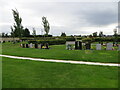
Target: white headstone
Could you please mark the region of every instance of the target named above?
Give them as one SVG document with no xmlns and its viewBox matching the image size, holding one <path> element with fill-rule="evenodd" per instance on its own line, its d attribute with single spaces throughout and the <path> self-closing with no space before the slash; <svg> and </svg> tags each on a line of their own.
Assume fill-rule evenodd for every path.
<svg viewBox="0 0 120 90">
<path fill-rule="evenodd" d="M 101 44 L 96 44 L 96 50 L 101 50 Z"/>
<path fill-rule="evenodd" d="M 30 48 L 33 48 L 33 44 L 31 42 L 29 45 Z"/>
<path fill-rule="evenodd" d="M 107 43 L 107 47 L 106 50 L 112 50 L 113 44 L 111 43 Z"/>
</svg>

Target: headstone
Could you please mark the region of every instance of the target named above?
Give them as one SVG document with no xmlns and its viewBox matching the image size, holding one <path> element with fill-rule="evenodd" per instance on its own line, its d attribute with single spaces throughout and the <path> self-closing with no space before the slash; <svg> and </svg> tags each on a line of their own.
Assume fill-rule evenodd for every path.
<svg viewBox="0 0 120 90">
<path fill-rule="evenodd" d="M 22 44 L 22 48 L 25 48 L 25 44 Z"/>
<path fill-rule="evenodd" d="M 101 50 L 101 44 L 96 44 L 96 50 Z"/>
<path fill-rule="evenodd" d="M 86 46 L 86 50 L 90 50 L 91 48 L 91 44 L 90 43 L 86 43 L 85 48 Z"/>
<path fill-rule="evenodd" d="M 20 47 L 22 47 L 22 44 L 20 44 Z"/>
<path fill-rule="evenodd" d="M 35 48 L 35 44 L 32 44 L 32 48 Z"/>
<path fill-rule="evenodd" d="M 111 43 L 107 43 L 107 47 L 106 50 L 112 50 L 113 44 Z"/>
<path fill-rule="evenodd" d="M 38 44 L 38 48 L 41 49 L 41 44 Z"/>
<path fill-rule="evenodd" d="M 29 48 L 28 44 L 26 44 L 26 48 Z"/>
<path fill-rule="evenodd" d="M 30 48 L 33 48 L 33 44 L 31 42 L 29 45 Z"/>
<path fill-rule="evenodd" d="M 79 41 L 79 49 L 82 50 L 82 42 Z"/>
<path fill-rule="evenodd" d="M 38 44 L 35 44 L 35 48 L 38 48 Z"/>
<path fill-rule="evenodd" d="M 75 41 L 67 41 L 66 44 L 66 49 L 69 50 L 75 49 L 73 47 L 74 44 L 75 46 Z"/>
<path fill-rule="evenodd" d="M 75 41 L 75 49 L 78 49 L 78 41 Z"/>
<path fill-rule="evenodd" d="M 72 50 L 72 46 L 69 44 L 68 44 L 66 49 L 68 50 Z"/>
<path fill-rule="evenodd" d="M 50 44 L 46 43 L 46 49 L 49 49 L 49 45 Z"/>
</svg>

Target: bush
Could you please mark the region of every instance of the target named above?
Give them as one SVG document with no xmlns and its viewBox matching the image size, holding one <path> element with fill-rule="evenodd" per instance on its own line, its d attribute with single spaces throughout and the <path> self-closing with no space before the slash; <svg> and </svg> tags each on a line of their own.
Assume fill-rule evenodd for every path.
<svg viewBox="0 0 120 90">
<path fill-rule="evenodd" d="M 64 40 L 60 39 L 62 40 L 58 39 L 56 40 L 35 40 L 37 41 L 33 40 L 29 40 L 28 43 L 30 43 L 37 44 L 35 43 L 39 44 L 44 43 L 42 44 L 47 43 L 50 45 L 56 45 L 65 44 L 66 42 L 66 40 Z"/>
</svg>

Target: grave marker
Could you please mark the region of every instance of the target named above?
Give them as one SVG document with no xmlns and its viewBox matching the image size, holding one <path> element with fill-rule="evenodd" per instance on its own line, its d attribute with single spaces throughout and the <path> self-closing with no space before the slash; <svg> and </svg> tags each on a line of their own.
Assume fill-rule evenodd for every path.
<svg viewBox="0 0 120 90">
<path fill-rule="evenodd" d="M 106 50 L 112 50 L 113 44 L 111 43 L 107 43 L 107 47 Z"/>
<path fill-rule="evenodd" d="M 101 50 L 101 44 L 96 44 L 96 50 Z"/>
</svg>

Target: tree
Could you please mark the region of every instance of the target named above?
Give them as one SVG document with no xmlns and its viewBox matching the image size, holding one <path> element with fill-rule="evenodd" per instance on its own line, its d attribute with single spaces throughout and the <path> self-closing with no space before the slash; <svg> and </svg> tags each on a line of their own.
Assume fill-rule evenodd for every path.
<svg viewBox="0 0 120 90">
<path fill-rule="evenodd" d="M 46 32 L 46 35 L 48 35 L 50 28 L 50 26 L 48 20 L 47 21 L 46 17 L 43 16 L 42 18 L 42 22 L 44 27 L 44 31 Z"/>
<path fill-rule="evenodd" d="M 14 20 L 15 22 L 12 28 L 11 29 L 13 30 L 12 33 L 14 32 L 14 36 L 17 37 L 21 38 L 23 35 L 23 30 L 24 32 L 23 28 L 22 23 L 21 25 L 22 19 L 19 15 L 19 11 L 18 13 L 17 9 L 15 10 L 12 9 Z M 14 28 L 13 29 L 13 27 L 14 27 Z"/>
<path fill-rule="evenodd" d="M 29 37 L 30 36 L 30 32 L 28 28 L 25 28 L 23 35 L 25 37 Z"/>
<path fill-rule="evenodd" d="M 97 37 L 97 32 L 94 32 L 93 35 L 93 37 Z"/>
<path fill-rule="evenodd" d="M 117 36 L 117 29 L 114 29 L 114 36 Z"/>
<path fill-rule="evenodd" d="M 103 36 L 103 32 L 101 30 L 99 33 L 99 37 L 102 37 Z"/>
<path fill-rule="evenodd" d="M 32 34 L 34 37 L 34 39 L 36 35 L 36 31 L 34 27 L 33 29 L 33 33 Z"/>
<path fill-rule="evenodd" d="M 13 37 L 13 41 L 14 41 L 15 33 L 13 27 L 11 25 L 11 36 Z"/>
<path fill-rule="evenodd" d="M 61 35 L 62 37 L 66 37 L 66 34 L 62 32 Z"/>
<path fill-rule="evenodd" d="M 2 37 L 5 37 L 5 33 L 3 31 L 2 33 Z"/>
</svg>

